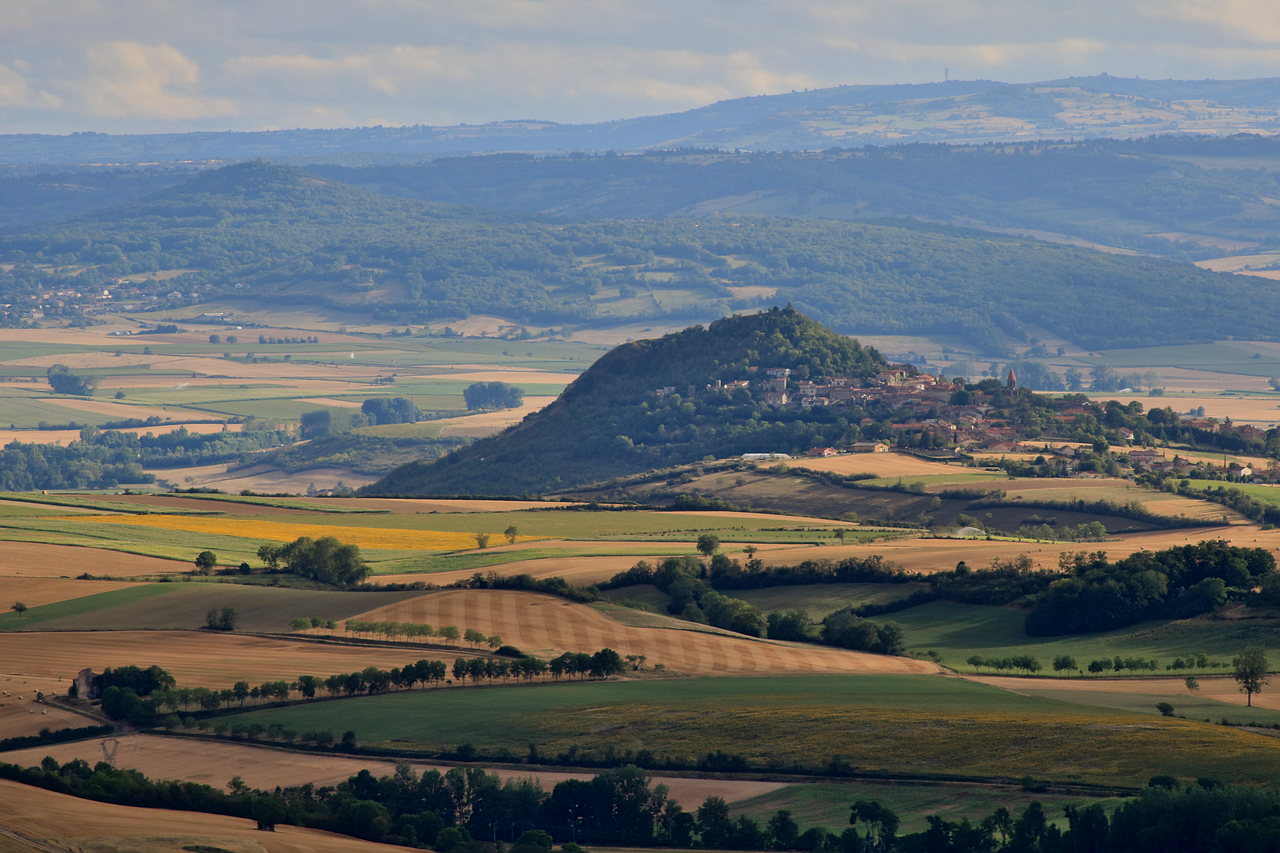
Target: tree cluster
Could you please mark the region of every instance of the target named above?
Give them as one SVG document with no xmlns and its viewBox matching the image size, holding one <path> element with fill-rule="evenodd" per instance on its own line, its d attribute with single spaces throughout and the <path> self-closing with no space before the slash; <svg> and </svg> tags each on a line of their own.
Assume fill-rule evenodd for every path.
<svg viewBox="0 0 1280 853">
<path fill-rule="evenodd" d="M 517 386 L 499 381 L 473 383 L 463 390 L 464 401 L 469 410 L 488 409 L 519 408 L 523 401 L 523 391 Z"/>
<path fill-rule="evenodd" d="M 1218 539 L 1154 552 L 1141 551 L 1111 564 L 1101 552 L 1091 555 L 1077 554 L 1062 566 L 1069 576 L 1055 581 L 1036 596 L 1024 628 L 1029 635 L 1038 636 L 1093 632 L 1126 626 L 1152 617 L 1185 618 L 1209 612 L 1226 603 L 1229 588 L 1244 594 L 1275 569 L 1275 558 L 1265 549 L 1237 547 Z"/>
<path fill-rule="evenodd" d="M 336 586 L 352 586 L 365 580 L 373 572 L 362 559 L 358 545 L 340 543 L 335 537 L 327 536 L 314 540 L 305 536 L 283 546 L 264 544 L 258 548 L 258 557 L 272 569 L 282 568 L 301 577 Z"/>
</svg>

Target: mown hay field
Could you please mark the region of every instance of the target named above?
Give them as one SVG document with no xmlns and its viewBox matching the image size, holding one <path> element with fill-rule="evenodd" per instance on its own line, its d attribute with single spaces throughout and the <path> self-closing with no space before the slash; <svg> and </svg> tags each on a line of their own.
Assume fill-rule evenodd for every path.
<svg viewBox="0 0 1280 853">
<path fill-rule="evenodd" d="M 841 678 L 707 679 L 623 682 L 520 688 L 391 695 L 252 712 L 233 718 L 267 725 L 277 722 L 294 729 L 354 730 L 361 741 L 389 747 L 447 749 L 469 742 L 483 753 L 505 748 L 521 752 L 532 742 L 545 754 L 558 754 L 577 744 L 580 754 L 647 749 L 655 754 L 692 760 L 718 749 L 743 755 L 761 767 L 793 765 L 824 766 L 835 754 L 858 769 L 890 772 L 1038 778 L 1140 786 L 1155 774 L 1261 784 L 1280 773 L 1280 740 L 1209 724 L 1086 707 L 1013 694 L 951 678 L 916 676 L 866 676 Z"/>
<path fill-rule="evenodd" d="M 37 690 L 47 691 L 50 686 L 47 681 L 24 684 L 0 673 L 0 721 L 0 739 L 24 736 L 34 736 L 44 729 L 75 728 L 99 724 L 96 720 L 76 713 L 35 701 Z M 7 760 L 7 753 L 0 753 L 0 761 Z M 64 691 L 68 680 L 61 685 Z"/>
<path fill-rule="evenodd" d="M 294 680 L 301 674 L 324 676 L 361 670 L 373 665 L 387 670 L 424 658 L 453 660 L 457 652 L 446 654 L 428 647 L 367 647 L 189 631 L 118 631 L 110 632 L 0 632 L 0 661 L 17 674 L 48 678 L 71 677 L 87 666 L 98 672 L 107 667 L 159 665 L 175 676 L 179 686 L 224 688 L 244 679 L 253 684 L 277 680 Z"/>
<path fill-rule="evenodd" d="M 115 766 L 139 770 L 151 779 L 189 781 L 221 788 L 234 776 L 240 776 L 248 786 L 268 790 L 311 783 L 316 786 L 335 785 L 367 768 L 375 777 L 395 775 L 397 760 L 307 753 L 222 741 L 134 735 L 120 738 Z M 709 796 L 719 796 L 731 802 L 763 795 L 785 787 L 780 783 L 749 780 L 666 777 L 654 776 L 651 785 L 663 784 L 686 809 L 692 811 Z M 37 766 L 46 754 L 63 763 L 80 757 L 92 765 L 102 758 L 98 740 L 27 749 L 0 754 L 0 760 L 25 766 Z M 593 771 L 564 772 L 502 769 L 493 770 L 503 779 L 535 778 L 548 792 L 562 780 L 594 778 Z M 448 769 L 427 762 L 407 762 L 419 774 L 434 769 L 444 772 Z"/>
<path fill-rule="evenodd" d="M 623 625 L 591 607 L 540 594 L 495 590 L 445 590 L 369 611 L 354 618 L 364 621 L 394 621 L 463 626 L 496 636 L 528 653 L 545 658 L 566 651 L 592 653 L 607 646 L 622 655 L 646 655 L 650 666 L 660 664 L 672 672 L 703 675 L 834 673 L 928 673 L 937 669 L 926 662 L 799 644 L 788 644 L 756 640 L 741 636 L 665 628 L 642 628 Z"/>
<path fill-rule="evenodd" d="M 925 460 L 903 454 L 884 453 L 850 454 L 832 457 L 788 460 L 785 464 L 789 467 L 801 467 L 819 471 L 827 471 L 844 475 L 860 473 L 870 473 L 882 478 L 889 478 L 936 475 L 946 477 L 976 473 L 973 469 Z"/>
<path fill-rule="evenodd" d="M 200 813 L 111 805 L 60 794 L 0 779 L 0 826 L 54 848 L 97 853 L 124 851 L 131 853 L 171 853 L 185 849 L 218 849 L 241 853 L 386 853 L 386 845 L 310 829 L 281 825 L 273 832 L 260 832 L 252 820 Z M 0 837 L 0 845 L 13 844 L 8 849 L 23 851 L 47 850 Z"/>
</svg>

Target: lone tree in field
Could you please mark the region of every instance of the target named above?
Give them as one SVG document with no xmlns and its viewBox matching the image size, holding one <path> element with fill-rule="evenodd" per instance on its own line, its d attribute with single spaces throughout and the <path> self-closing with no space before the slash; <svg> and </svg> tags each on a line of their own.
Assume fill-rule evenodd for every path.
<svg viewBox="0 0 1280 853">
<path fill-rule="evenodd" d="M 95 377 L 76 376 L 63 364 L 59 363 L 50 367 L 47 372 L 47 380 L 54 393 L 83 396 L 91 396 L 98 385 L 99 380 Z"/>
<path fill-rule="evenodd" d="M 518 537 L 518 529 L 514 524 L 504 530 L 503 535 L 507 539 L 508 543 L 514 545 Z"/>
<path fill-rule="evenodd" d="M 22 602 L 16 602 L 11 605 L 10 609 L 18 614 L 19 618 L 23 617 L 28 608 L 26 604 Z"/>
<path fill-rule="evenodd" d="M 480 549 L 484 549 L 488 547 L 491 535 L 488 533 L 476 533 L 474 535 L 477 546 Z"/>
<path fill-rule="evenodd" d="M 216 553 L 206 550 L 199 553 L 194 562 L 198 573 L 202 575 L 211 575 L 217 564 L 217 558 Z"/>
<path fill-rule="evenodd" d="M 716 535 L 710 533 L 706 533 L 699 536 L 696 545 L 697 550 L 706 557 L 710 557 L 720 548 L 720 541 Z"/>
<path fill-rule="evenodd" d="M 1260 693 L 1263 687 L 1269 683 L 1268 672 L 1268 663 L 1264 647 L 1257 645 L 1251 645 L 1245 647 L 1240 656 L 1233 660 L 1233 677 L 1239 685 L 1241 691 L 1247 693 L 1247 704 L 1250 708 L 1253 693 Z"/>
</svg>

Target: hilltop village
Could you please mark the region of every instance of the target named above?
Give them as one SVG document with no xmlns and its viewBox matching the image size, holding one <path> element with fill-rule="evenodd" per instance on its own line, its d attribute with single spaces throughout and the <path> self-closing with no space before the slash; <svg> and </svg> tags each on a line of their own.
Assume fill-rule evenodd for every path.
<svg viewBox="0 0 1280 853">
<path fill-rule="evenodd" d="M 688 397 L 727 392 L 739 400 L 745 394 L 779 412 L 838 408 L 858 429 L 858 440 L 808 449 L 809 456 L 900 451 L 941 459 L 1001 454 L 1024 475 L 1056 476 L 1145 475 L 1280 483 L 1280 469 L 1274 462 L 1265 469 L 1231 460 L 1220 465 L 1178 454 L 1178 450 L 1275 456 L 1280 447 L 1280 432 L 1205 417 L 1202 410 L 1180 414 L 1167 407 L 1145 410 L 1140 402 L 1090 401 L 1085 394 L 1041 395 L 1019 387 L 1015 371 L 1010 369 L 1004 382 L 990 378 L 973 384 L 960 377 L 951 380 L 923 372 L 909 364 L 896 364 L 870 377 L 809 377 L 804 369 L 748 367 L 751 378 L 679 389 Z M 678 393 L 674 386 L 664 386 L 651 392 L 660 401 Z M 764 451 L 754 456 L 780 457 L 778 453 Z"/>
</svg>

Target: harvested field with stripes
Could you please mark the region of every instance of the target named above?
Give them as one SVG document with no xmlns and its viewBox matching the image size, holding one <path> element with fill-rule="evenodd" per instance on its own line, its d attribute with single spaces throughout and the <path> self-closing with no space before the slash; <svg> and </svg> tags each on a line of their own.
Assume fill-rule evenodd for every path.
<svg viewBox="0 0 1280 853">
<path fill-rule="evenodd" d="M 213 849 L 247 853 L 387 853 L 386 845 L 316 830 L 281 825 L 273 832 L 260 832 L 252 820 L 201 813 L 110 805 L 64 795 L 0 779 L 0 850 L 30 853 L 52 849 L 81 850 L 90 853 L 125 851 L 132 853 L 170 853 L 186 849 Z M 26 843 L 23 839 L 32 839 L 44 847 Z"/>
<path fill-rule="evenodd" d="M 546 595 L 497 590 L 446 590 L 370 611 L 354 618 L 364 621 L 395 621 L 464 626 L 497 636 L 526 652 L 543 658 L 566 651 L 591 653 L 607 646 L 624 655 L 646 655 L 649 667 L 661 663 L 668 671 L 696 675 L 929 673 L 939 671 L 935 665 L 921 661 L 819 647 L 755 640 L 738 635 L 666 628 L 645 628 L 625 626 L 592 608 Z"/>
<path fill-rule="evenodd" d="M 335 755 L 320 755 L 219 741 L 132 735 L 120 739 L 115 766 L 139 770 L 151 779 L 189 781 L 221 788 L 234 776 L 240 776 L 248 786 L 268 790 L 311 783 L 317 786 L 338 784 L 366 768 L 376 777 L 394 775 L 397 760 Z M 670 794 L 691 812 L 709 796 L 719 796 L 730 802 L 766 794 L 784 787 L 782 783 L 747 780 L 653 777 L 652 785 L 667 784 Z M 80 757 L 92 765 L 102 758 L 98 740 L 38 747 L 4 754 L 4 761 L 26 766 L 38 765 L 46 754 L 63 763 Z M 547 792 L 562 780 L 594 778 L 595 773 L 499 769 L 491 770 L 504 779 L 536 778 Z M 422 762 L 408 762 L 418 774 L 434 769 L 445 773 L 449 768 Z"/>
<path fill-rule="evenodd" d="M 324 676 L 336 673 L 357 671 L 373 665 L 386 670 L 425 658 L 451 660 L 466 652 L 418 647 L 400 648 L 352 646 L 190 631 L 118 631 L 112 632 L 0 633 L 0 659 L 17 674 L 49 678 L 69 678 L 87 666 L 99 673 L 106 667 L 159 665 L 172 674 L 180 686 L 226 688 L 241 680 L 257 683 L 274 680 L 293 680 L 303 673 Z"/>
</svg>

